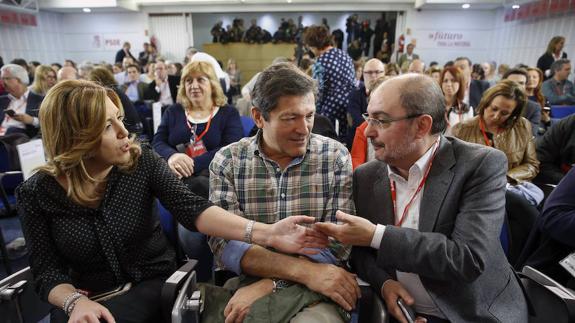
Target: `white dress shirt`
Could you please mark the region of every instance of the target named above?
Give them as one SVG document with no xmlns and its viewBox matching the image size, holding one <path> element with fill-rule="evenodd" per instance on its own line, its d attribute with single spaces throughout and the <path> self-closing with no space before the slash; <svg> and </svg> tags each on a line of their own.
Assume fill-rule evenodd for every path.
<svg viewBox="0 0 575 323">
<path fill-rule="evenodd" d="M 15 111 L 16 114 L 25 114 L 27 105 L 27 99 L 30 92 L 28 89 L 20 98 L 16 98 L 10 94 L 8 96 L 11 100 L 7 108 L 8 109 Z M 4 114 L 4 118 L 0 127 L 6 130 L 9 128 L 17 128 L 24 129 L 26 128 L 26 124 L 22 122 L 16 120 L 12 118 L 5 113 Z M 38 118 L 34 117 L 33 125 L 36 127 L 39 127 L 39 123 Z"/>
<path fill-rule="evenodd" d="M 168 106 L 174 104 L 174 98 L 172 98 L 171 91 L 170 91 L 168 79 L 166 79 L 166 81 L 161 83 L 159 86 L 156 84 L 155 90 L 160 93 L 160 95 L 159 102 L 164 106 Z"/>
<path fill-rule="evenodd" d="M 395 182 L 396 198 L 396 202 L 397 208 L 395 216 L 395 223 L 399 222 L 406 206 L 416 191 L 425 174 L 434 152 L 439 144 L 439 139 L 432 146 L 409 170 L 408 180 L 406 180 L 388 165 L 388 170 L 389 178 Z M 397 279 L 415 300 L 414 309 L 417 313 L 421 313 L 434 316 L 441 318 L 445 318 L 445 316 L 434 303 L 417 274 L 398 271 L 396 271 Z M 401 226 L 402 228 L 419 229 L 420 206 L 422 196 L 425 186 L 424 186 L 414 198 Z M 371 243 L 371 248 L 380 249 L 381 240 L 385 232 L 385 225 L 378 224 Z"/>
</svg>

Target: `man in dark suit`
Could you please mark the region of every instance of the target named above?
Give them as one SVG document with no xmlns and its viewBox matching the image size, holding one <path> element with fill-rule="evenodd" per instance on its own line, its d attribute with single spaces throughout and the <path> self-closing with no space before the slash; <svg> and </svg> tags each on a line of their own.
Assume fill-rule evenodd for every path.
<svg viewBox="0 0 575 323">
<path fill-rule="evenodd" d="M 12 133 L 23 133 L 31 138 L 37 135 L 39 130 L 38 111 L 43 97 L 35 94 L 27 89 L 29 81 L 28 75 L 26 70 L 20 66 L 15 64 L 9 64 L 1 67 L 1 78 L 8 94 L 0 97 L 0 135 L 8 135 Z"/>
<path fill-rule="evenodd" d="M 538 103 L 531 100 L 528 100 L 523 112 L 522 116 L 529 120 L 531 124 L 534 137 L 537 136 L 538 132 L 539 125 L 541 120 L 541 107 Z M 526 70 L 522 69 L 515 68 L 509 70 L 503 75 L 502 79 L 508 79 L 513 81 L 519 84 L 525 91 L 525 86 L 528 78 L 528 74 Z"/>
<path fill-rule="evenodd" d="M 506 166 L 506 156 L 501 152 L 492 148 L 468 143 L 441 135 L 446 126 L 443 94 L 437 83 L 427 76 L 408 74 L 391 79 L 379 86 L 371 96 L 368 108 L 369 120 L 365 133 L 374 145 L 376 160 L 361 166 L 354 172 L 353 193 L 358 217 L 339 212 L 337 216 L 344 224 L 314 224 L 317 228 L 343 242 L 361 246 L 352 248 L 351 263 L 359 277 L 367 281 L 376 291 L 381 293 L 391 314 L 402 322 L 406 322 L 396 302 L 399 298 L 413 307 L 418 316 L 426 318 L 428 322 L 527 322 L 527 305 L 519 283 L 503 252 L 499 239 L 505 212 Z"/>
<path fill-rule="evenodd" d="M 180 77 L 178 76 L 168 75 L 167 67 L 164 60 L 157 60 L 155 67 L 155 80 L 150 83 L 144 93 L 144 100 L 152 100 L 156 102 L 161 102 L 163 106 L 168 106 L 173 104 L 176 102 L 177 92 L 180 82 Z"/>
<path fill-rule="evenodd" d="M 460 69 L 464 75 L 467 86 L 465 95 L 464 102 L 474 109 L 478 107 L 479 103 L 484 92 L 489 88 L 489 84 L 487 81 L 475 80 L 471 79 L 471 72 L 472 64 L 469 58 L 465 57 L 458 57 L 454 62 L 454 66 Z"/>
</svg>

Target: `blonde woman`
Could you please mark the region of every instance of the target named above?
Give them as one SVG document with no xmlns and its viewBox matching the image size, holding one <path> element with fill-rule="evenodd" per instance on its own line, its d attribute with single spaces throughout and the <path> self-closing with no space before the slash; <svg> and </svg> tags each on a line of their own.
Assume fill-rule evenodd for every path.
<svg viewBox="0 0 575 323">
<path fill-rule="evenodd" d="M 36 68 L 34 76 L 34 81 L 30 87 L 30 90 L 36 94 L 43 96 L 45 96 L 49 89 L 53 87 L 57 81 L 56 71 L 55 73 L 51 66 L 45 65 L 41 65 Z"/>
<path fill-rule="evenodd" d="M 565 37 L 561 36 L 554 36 L 549 42 L 545 53 L 539 58 L 537 62 L 537 66 L 544 74 L 545 80 L 551 77 L 552 72 L 550 69 L 553 62 L 559 59 L 567 59 L 567 54 L 563 50 L 565 43 Z"/>
<path fill-rule="evenodd" d="M 123 110 L 117 95 L 111 90 L 88 81 L 65 81 L 58 84 L 48 93 L 40 109 L 40 117 L 47 164 L 17 189 L 19 211 L 26 240 L 30 250 L 30 262 L 37 289 L 43 299 L 51 303 L 55 308 L 51 313 L 51 322 L 125 322 L 160 322 L 160 292 L 162 283 L 175 268 L 174 252 L 169 245 L 152 213 L 155 197 L 186 227 L 227 239 L 251 241 L 290 252 L 305 253 L 303 247 L 326 246 L 327 240 L 322 236 L 296 223 L 313 221 L 308 217 L 293 216 L 272 225 L 250 222 L 213 205 L 208 201 L 195 195 L 170 171 L 165 162 L 146 147 L 142 147 L 129 136 L 122 122 Z M 112 289 L 126 283 L 131 283 L 131 289 L 124 294 L 99 303 L 85 296 Z"/>
</svg>

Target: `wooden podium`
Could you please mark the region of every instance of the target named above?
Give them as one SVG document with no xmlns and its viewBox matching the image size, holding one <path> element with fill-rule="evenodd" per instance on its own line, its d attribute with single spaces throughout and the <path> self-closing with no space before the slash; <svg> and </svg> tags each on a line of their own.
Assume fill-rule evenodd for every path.
<svg viewBox="0 0 575 323">
<path fill-rule="evenodd" d="M 275 58 L 281 56 L 288 58 L 293 58 L 296 44 L 290 44 L 286 43 L 274 44 L 271 43 L 265 44 L 229 43 L 229 44 L 213 43 L 203 44 L 203 51 L 211 55 L 223 63 L 225 69 L 229 58 L 234 58 L 241 73 L 241 82 L 242 86 L 250 80 L 256 73 L 260 72 L 272 63 Z"/>
</svg>

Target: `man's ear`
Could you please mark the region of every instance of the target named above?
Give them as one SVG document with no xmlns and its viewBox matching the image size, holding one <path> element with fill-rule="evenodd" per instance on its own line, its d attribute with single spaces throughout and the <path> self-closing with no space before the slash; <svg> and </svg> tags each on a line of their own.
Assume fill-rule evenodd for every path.
<svg viewBox="0 0 575 323">
<path fill-rule="evenodd" d="M 417 118 L 417 135 L 416 133 L 417 138 L 423 138 L 427 135 L 431 133 L 432 123 L 433 125 L 433 119 L 430 115 L 426 114 L 423 115 Z"/>
<path fill-rule="evenodd" d="M 262 114 L 260 110 L 252 106 L 251 109 L 251 115 L 256 125 L 259 129 L 262 129 L 264 124 L 264 119 Z"/>
</svg>

